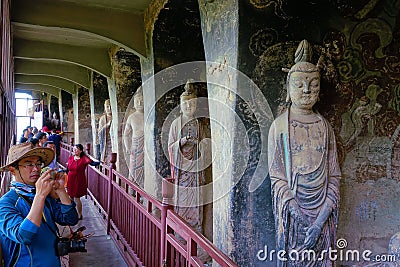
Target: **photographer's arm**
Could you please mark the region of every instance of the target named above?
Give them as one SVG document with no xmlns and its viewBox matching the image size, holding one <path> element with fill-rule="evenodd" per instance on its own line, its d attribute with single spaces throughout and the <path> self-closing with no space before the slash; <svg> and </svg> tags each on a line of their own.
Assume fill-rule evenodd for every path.
<svg viewBox="0 0 400 267">
<path fill-rule="evenodd" d="M 56 173 L 56 181 L 54 185 L 54 189 L 60 201 L 52 203 L 56 206 L 53 206 L 54 218 L 56 222 L 62 225 L 75 225 L 78 221 L 78 215 L 75 204 L 70 198 L 65 189 L 65 177 L 64 173 Z"/>
<path fill-rule="evenodd" d="M 26 218 L 39 227 L 41 225 L 42 219 L 42 215 L 44 207 L 45 199 L 52 189 L 54 184 L 54 180 L 52 180 L 52 178 L 51 173 L 50 175 L 51 170 L 48 170 L 41 175 L 37 181 L 35 185 L 36 187 L 36 193 L 34 198 L 32 204 L 31 208 Z"/>
<path fill-rule="evenodd" d="M 72 202 L 69 196 L 65 190 L 64 188 L 60 188 L 56 190 L 56 192 L 62 204 L 69 205 L 71 205 Z"/>
<path fill-rule="evenodd" d="M 36 194 L 33 200 L 32 206 L 26 218 L 28 219 L 37 226 L 39 227 L 41 225 L 42 219 L 42 214 L 46 197 L 41 195 Z"/>
</svg>

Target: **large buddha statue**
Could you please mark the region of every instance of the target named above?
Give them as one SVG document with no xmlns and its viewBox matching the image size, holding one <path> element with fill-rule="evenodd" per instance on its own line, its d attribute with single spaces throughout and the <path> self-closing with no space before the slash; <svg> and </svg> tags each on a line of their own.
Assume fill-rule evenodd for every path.
<svg viewBox="0 0 400 267">
<path fill-rule="evenodd" d="M 128 116 L 124 130 L 124 134 L 123 138 L 125 150 L 129 156 L 129 178 L 143 188 L 144 186 L 144 116 L 143 93 L 141 86 L 134 95 L 134 105 L 135 111 Z"/>
<path fill-rule="evenodd" d="M 98 136 L 100 160 L 109 164 L 110 154 L 112 151 L 111 135 L 110 134 L 112 122 L 112 114 L 110 101 L 111 100 L 107 99 L 104 104 L 104 114 L 100 117 L 99 121 L 98 130 Z"/>
<path fill-rule="evenodd" d="M 201 196 L 200 187 L 205 183 L 204 170 L 199 168 L 199 161 L 202 157 L 202 153 L 200 145 L 204 133 L 201 122 L 194 115 L 197 108 L 197 96 L 192 83 L 188 82 L 185 86 L 185 90 L 181 96 L 180 106 L 181 110 L 181 115 L 172 122 L 169 133 L 168 147 L 171 165 L 171 176 L 174 178 L 176 186 L 175 197 L 177 201 L 175 211 L 193 227 L 202 233 L 203 211 L 203 207 L 201 204 Z"/>
<path fill-rule="evenodd" d="M 341 175 L 338 160 L 334 133 L 327 120 L 312 107 L 318 100 L 320 89 L 320 73 L 318 67 L 311 63 L 311 45 L 305 40 L 300 43 L 295 56 L 295 63 L 288 72 L 287 81 L 287 100 L 291 102 L 285 113 L 281 115 L 272 123 L 269 134 L 268 149 L 269 171 L 271 182 L 276 231 L 276 251 L 284 250 L 287 261 L 278 259 L 278 266 L 334 266 L 335 262 L 330 260 L 325 252 L 335 248 L 339 201 L 339 182 Z M 302 257 L 305 250 L 314 250 L 315 258 Z M 296 251 L 300 257 L 288 257 L 291 251 Z M 297 254 L 292 252 L 292 256 Z"/>
<path fill-rule="evenodd" d="M 171 168 L 171 176 L 174 180 L 175 184 L 175 211 L 184 219 L 196 230 L 202 234 L 204 233 L 203 222 L 204 211 L 203 200 L 202 187 L 205 183 L 205 169 L 211 164 L 208 161 L 208 153 L 210 153 L 210 147 L 207 126 L 201 118 L 196 118 L 195 113 L 197 109 L 198 101 L 196 92 L 193 83 L 190 79 L 185 85 L 185 89 L 180 98 L 181 115 L 172 122 L 169 133 L 168 146 Z M 198 247 L 197 254 L 202 263 L 211 260 L 202 248 Z"/>
</svg>

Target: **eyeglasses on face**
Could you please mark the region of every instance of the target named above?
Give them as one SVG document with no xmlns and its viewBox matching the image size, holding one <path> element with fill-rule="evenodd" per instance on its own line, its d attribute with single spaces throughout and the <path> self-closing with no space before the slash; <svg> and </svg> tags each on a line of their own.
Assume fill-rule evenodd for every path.
<svg viewBox="0 0 400 267">
<path fill-rule="evenodd" d="M 28 163 L 24 164 L 21 164 L 17 166 L 22 166 L 26 168 L 31 168 L 32 170 L 35 166 L 37 169 L 42 168 L 43 164 L 44 163 Z"/>
</svg>

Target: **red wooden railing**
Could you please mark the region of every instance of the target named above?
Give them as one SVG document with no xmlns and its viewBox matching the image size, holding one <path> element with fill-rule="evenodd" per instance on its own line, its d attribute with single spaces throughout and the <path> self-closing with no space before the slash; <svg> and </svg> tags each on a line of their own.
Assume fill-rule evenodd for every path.
<svg viewBox="0 0 400 267">
<path fill-rule="evenodd" d="M 60 164 L 65 168 L 66 168 L 69 156 L 72 155 L 72 148 L 74 144 L 74 138 L 71 138 L 70 140 L 70 144 L 67 144 L 63 142 L 60 142 L 60 149 L 59 164 Z"/>
<path fill-rule="evenodd" d="M 197 248 L 199 247 L 203 249 L 206 254 L 212 259 L 214 263 L 217 263 L 221 266 L 230 266 L 228 267 L 238 266 L 230 258 L 223 253 L 212 243 L 202 235 L 195 231 L 191 226 L 172 210 L 168 210 L 166 218 L 166 239 L 167 243 L 166 248 L 166 256 L 165 260 L 166 266 L 205 266 L 200 260 L 197 255 Z M 176 233 L 185 240 L 186 245 L 177 238 Z"/>
<path fill-rule="evenodd" d="M 97 167 L 89 166 L 87 170 L 88 184 L 88 195 L 94 202 L 106 223 L 108 233 L 113 238 L 125 260 L 129 266 L 138 266 L 159 267 L 163 266 L 174 267 L 206 266 L 197 258 L 197 247 L 201 247 L 210 257 L 213 261 L 221 266 L 236 267 L 235 263 L 206 238 L 197 232 L 178 215 L 174 211 L 170 204 L 173 196 L 173 183 L 168 179 L 163 179 L 162 193 L 163 197 L 162 203 L 155 199 L 134 183 L 123 176 L 115 170 L 116 154 L 112 153 L 110 167 L 101 164 Z M 61 144 L 60 163 L 65 163 L 72 150 L 73 140 L 71 140 L 71 145 Z M 184 239 L 178 240 L 176 233 Z"/>
</svg>

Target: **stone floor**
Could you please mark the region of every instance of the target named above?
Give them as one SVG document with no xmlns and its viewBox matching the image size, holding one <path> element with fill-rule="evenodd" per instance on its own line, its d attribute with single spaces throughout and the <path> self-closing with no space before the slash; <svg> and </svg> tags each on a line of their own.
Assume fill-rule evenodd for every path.
<svg viewBox="0 0 400 267">
<path fill-rule="evenodd" d="M 71 228 L 74 230 L 78 229 L 81 225 L 87 228 L 83 231 L 83 235 L 94 234 L 87 239 L 86 246 L 87 252 L 77 252 L 69 254 L 69 267 L 77 267 L 96 266 L 100 267 L 104 266 L 123 267 L 127 266 L 111 237 L 106 234 L 106 227 L 101 217 L 94 206 L 91 201 L 82 197 L 83 209 L 83 220 L 79 221 L 78 225 Z"/>
</svg>

